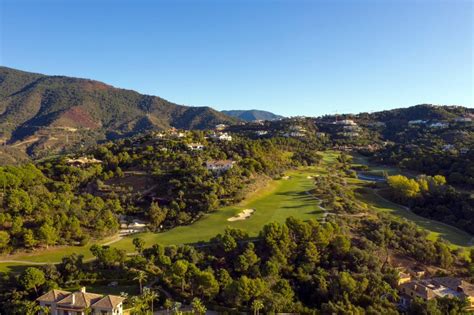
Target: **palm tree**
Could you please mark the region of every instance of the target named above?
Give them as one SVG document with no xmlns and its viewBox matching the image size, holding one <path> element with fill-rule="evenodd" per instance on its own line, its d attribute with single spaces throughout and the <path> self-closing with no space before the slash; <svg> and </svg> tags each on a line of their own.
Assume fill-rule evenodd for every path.
<svg viewBox="0 0 474 315">
<path fill-rule="evenodd" d="M 151 312 L 153 315 L 154 307 L 154 300 L 158 298 L 158 294 L 154 291 L 146 287 L 143 293 L 144 298 L 143 298 L 146 302 L 147 303 L 151 302 Z"/>
<path fill-rule="evenodd" d="M 262 301 L 258 300 L 254 300 L 252 303 L 251 307 L 252 311 L 253 309 L 254 315 L 259 315 L 259 312 L 262 308 L 263 310 L 264 305 L 263 305 Z"/>
<path fill-rule="evenodd" d="M 140 290 L 141 295 L 143 293 L 143 289 L 142 282 L 146 280 L 147 278 L 146 272 L 139 270 L 136 277 L 133 279 L 136 280 L 139 282 Z"/>
<path fill-rule="evenodd" d="M 205 306 L 199 298 L 194 298 L 192 301 L 193 312 L 200 315 L 204 315 L 205 314 L 207 309 L 206 308 Z"/>
</svg>

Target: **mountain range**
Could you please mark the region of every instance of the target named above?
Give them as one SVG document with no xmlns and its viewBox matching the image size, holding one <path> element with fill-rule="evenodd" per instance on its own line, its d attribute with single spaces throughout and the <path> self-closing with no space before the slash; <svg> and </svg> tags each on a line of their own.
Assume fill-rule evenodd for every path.
<svg viewBox="0 0 474 315">
<path fill-rule="evenodd" d="M 217 124 L 235 123 L 237 120 L 209 107 L 197 107 L 178 105 L 157 96 L 144 95 L 134 91 L 117 88 L 98 81 L 62 76 L 51 76 L 21 71 L 5 67 L 0 67 L 0 139 L 11 144 L 16 144 L 28 141 L 28 146 L 37 145 L 39 141 L 47 141 L 70 134 L 67 141 L 84 138 L 101 139 L 132 135 L 141 131 L 166 129 L 172 127 L 183 129 L 208 129 L 213 127 Z"/>
<path fill-rule="evenodd" d="M 283 116 L 277 115 L 271 112 L 252 109 L 254 110 L 226 110 L 220 111 L 223 113 L 229 116 L 237 118 L 245 121 L 268 120 L 275 120 L 284 118 Z"/>
</svg>

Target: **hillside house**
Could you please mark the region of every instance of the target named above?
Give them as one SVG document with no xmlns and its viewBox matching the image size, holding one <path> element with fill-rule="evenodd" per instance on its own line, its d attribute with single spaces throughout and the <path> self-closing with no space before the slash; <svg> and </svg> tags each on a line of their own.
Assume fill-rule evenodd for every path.
<svg viewBox="0 0 474 315">
<path fill-rule="evenodd" d="M 264 136 L 268 134 L 268 131 L 264 130 L 259 130 L 255 132 L 256 134 L 256 135 L 260 136 Z"/>
<path fill-rule="evenodd" d="M 212 139 L 220 141 L 232 141 L 232 136 L 227 133 L 215 133 L 210 136 L 211 138 Z"/>
<path fill-rule="evenodd" d="M 429 125 L 430 128 L 436 128 L 441 129 L 449 127 L 449 124 L 448 123 L 438 122 L 434 122 Z"/>
<path fill-rule="evenodd" d="M 465 123 L 472 122 L 472 118 L 470 117 L 457 117 L 456 119 L 455 117 L 455 122 Z"/>
<path fill-rule="evenodd" d="M 189 149 L 193 151 L 198 150 L 203 150 L 205 146 L 200 143 L 189 143 L 191 144 L 187 144 L 188 149 Z"/>
<path fill-rule="evenodd" d="M 85 286 L 78 291 L 72 292 L 54 289 L 41 296 L 36 300 L 41 306 L 46 307 L 50 310 L 48 314 L 53 315 L 83 315 L 87 314 L 96 315 L 123 315 L 123 301 L 126 299 L 119 296 L 111 295 L 105 295 L 90 293 L 86 292 Z"/>
<path fill-rule="evenodd" d="M 215 173 L 219 173 L 224 172 L 230 169 L 234 166 L 235 162 L 236 161 L 228 160 L 212 160 L 206 162 L 206 168 L 211 171 Z"/>
<path fill-rule="evenodd" d="M 79 166 L 83 166 L 97 164 L 101 164 L 102 162 L 103 161 L 94 158 L 82 157 L 75 159 L 70 159 L 72 158 L 67 159 L 66 162 L 68 165 Z"/>
<path fill-rule="evenodd" d="M 423 125 L 427 123 L 427 121 L 425 120 L 412 120 L 408 121 L 408 124 L 411 125 Z"/>
<path fill-rule="evenodd" d="M 353 126 L 357 126 L 357 123 L 352 120 L 348 119 L 344 119 L 344 120 L 335 121 L 334 124 L 338 125 Z"/>
<path fill-rule="evenodd" d="M 228 126 L 225 124 L 219 124 L 215 126 L 215 130 L 220 131 L 221 131 L 227 128 Z"/>
<path fill-rule="evenodd" d="M 453 298 L 455 297 L 463 299 L 467 299 L 469 303 L 468 310 L 474 310 L 474 285 L 458 278 L 448 277 L 442 277 L 438 278 L 435 278 L 419 280 L 414 280 L 402 283 L 399 286 L 400 298 L 401 302 L 400 303 L 402 307 L 407 307 L 416 296 L 426 301 L 436 298 L 445 297 Z"/>
</svg>

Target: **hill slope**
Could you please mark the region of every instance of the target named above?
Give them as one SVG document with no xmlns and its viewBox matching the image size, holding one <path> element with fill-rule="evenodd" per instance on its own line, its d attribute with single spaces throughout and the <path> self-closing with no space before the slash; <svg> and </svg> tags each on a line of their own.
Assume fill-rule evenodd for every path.
<svg viewBox="0 0 474 315">
<path fill-rule="evenodd" d="M 277 115 L 267 111 L 257 110 L 224 110 L 220 112 L 232 117 L 233 117 L 247 121 L 262 120 L 276 120 L 282 118 L 283 118 L 283 116 Z"/>
<path fill-rule="evenodd" d="M 165 129 L 171 127 L 186 129 L 203 129 L 212 127 L 220 123 L 231 123 L 236 120 L 208 107 L 189 107 L 175 104 L 159 97 L 140 94 L 134 91 L 116 88 L 98 81 L 60 76 L 49 76 L 25 72 L 4 67 L 0 67 L 0 138 L 5 139 L 11 144 L 26 140 L 36 136 L 41 139 L 45 137 L 64 136 L 65 132 L 74 132 L 75 137 L 70 137 L 67 142 L 73 139 L 82 139 L 85 133 L 91 139 L 97 139 L 106 138 L 108 134 L 121 135 L 128 135 L 138 132 L 154 129 Z"/>
</svg>

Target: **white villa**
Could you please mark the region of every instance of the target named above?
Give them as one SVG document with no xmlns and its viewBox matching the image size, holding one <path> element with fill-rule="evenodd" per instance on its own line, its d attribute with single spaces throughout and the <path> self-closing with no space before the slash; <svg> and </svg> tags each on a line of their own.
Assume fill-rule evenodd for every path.
<svg viewBox="0 0 474 315">
<path fill-rule="evenodd" d="M 349 125 L 355 126 L 358 124 L 352 120 L 348 119 L 344 119 L 344 120 L 335 121 L 334 124 L 341 125 L 342 125 L 351 126 Z"/>
<path fill-rule="evenodd" d="M 206 162 L 206 168 L 211 171 L 213 172 L 220 173 L 228 170 L 232 168 L 236 162 L 231 160 L 212 160 Z"/>
<path fill-rule="evenodd" d="M 203 150 L 205 146 L 200 143 L 189 143 L 191 144 L 187 144 L 188 149 L 193 150 L 191 151 L 198 150 Z"/>
<path fill-rule="evenodd" d="M 216 134 L 212 134 L 211 137 L 213 139 L 221 141 L 232 141 L 232 136 L 227 133 L 214 133 Z"/>
</svg>

